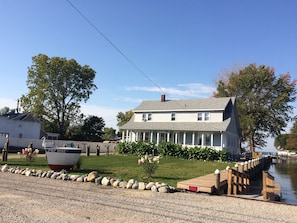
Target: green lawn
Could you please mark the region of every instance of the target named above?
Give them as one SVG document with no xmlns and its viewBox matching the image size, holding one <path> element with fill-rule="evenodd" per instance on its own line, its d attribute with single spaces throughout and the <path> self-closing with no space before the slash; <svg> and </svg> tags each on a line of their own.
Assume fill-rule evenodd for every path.
<svg viewBox="0 0 297 223">
<path fill-rule="evenodd" d="M 123 180 L 128 180 L 132 178 L 137 180 L 146 182 L 151 181 L 163 183 L 166 183 L 172 186 L 176 186 L 177 182 L 212 173 L 217 169 L 222 170 L 229 166 L 234 166 L 234 163 L 216 162 L 209 162 L 179 159 L 170 157 L 162 157 L 160 160 L 159 166 L 154 176 L 150 179 L 145 176 L 142 167 L 136 163 L 140 157 L 132 155 L 109 155 L 111 156 L 102 155 L 100 156 L 81 156 L 81 169 L 78 171 L 71 171 L 71 173 L 81 175 L 86 174 L 94 170 L 98 172 L 100 176 L 109 176 L 115 178 L 119 178 Z M 28 162 L 23 158 L 8 158 L 8 162 L 1 161 L 0 164 L 6 163 L 13 166 L 27 167 L 31 169 L 35 169 L 50 170 L 45 157 L 37 157 L 33 162 Z"/>
</svg>

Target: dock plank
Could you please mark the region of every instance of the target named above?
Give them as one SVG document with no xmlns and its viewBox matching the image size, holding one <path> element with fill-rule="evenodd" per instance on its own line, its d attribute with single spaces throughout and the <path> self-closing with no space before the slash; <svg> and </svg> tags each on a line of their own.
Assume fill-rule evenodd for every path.
<svg viewBox="0 0 297 223">
<path fill-rule="evenodd" d="M 215 191 L 216 175 L 213 173 L 207 175 L 194 178 L 178 182 L 177 185 L 177 189 L 187 190 L 192 191 L 208 193 L 214 193 Z M 221 187 L 227 184 L 227 172 L 226 170 L 222 170 L 221 172 L 220 170 L 220 187 Z M 197 190 L 194 189 L 197 188 Z"/>
</svg>

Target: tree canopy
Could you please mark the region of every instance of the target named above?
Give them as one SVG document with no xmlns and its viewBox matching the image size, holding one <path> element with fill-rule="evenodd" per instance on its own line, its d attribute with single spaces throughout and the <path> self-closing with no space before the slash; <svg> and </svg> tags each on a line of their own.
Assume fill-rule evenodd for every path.
<svg viewBox="0 0 297 223">
<path fill-rule="evenodd" d="M 274 69 L 263 65 L 257 66 L 252 64 L 238 71 L 227 73 L 227 76 L 219 80 L 217 84 L 217 91 L 214 96 L 217 97 L 224 97 L 228 96 L 236 97 L 237 101 L 237 106 L 242 135 L 242 141 L 247 143 L 253 153 L 256 147 L 260 148 L 266 145 L 266 139 L 270 136 L 275 137 L 281 133 L 287 125 L 294 117 L 290 117 L 293 113 L 293 106 L 290 104 L 296 100 L 296 80 L 291 81 L 289 73 L 275 77 Z"/>
<path fill-rule="evenodd" d="M 126 112 L 125 113 L 121 112 L 118 113 L 117 118 L 117 126 L 122 126 L 128 122 L 132 117 L 134 114 L 135 113 L 131 110 Z"/>
<path fill-rule="evenodd" d="M 104 135 L 104 131 L 103 131 L 105 124 L 103 118 L 95 116 L 90 116 L 84 120 L 84 123 L 81 128 L 83 133 L 86 138 L 86 140 L 93 141 L 102 141 L 102 136 Z"/>
<path fill-rule="evenodd" d="M 80 103 L 88 100 L 90 96 L 97 87 L 94 83 L 94 80 L 96 72 L 87 65 L 81 66 L 73 59 L 67 60 L 66 58 L 54 57 L 51 58 L 43 54 L 39 54 L 39 55 L 32 57 L 32 65 L 28 69 L 28 74 L 26 83 L 29 90 L 28 94 L 21 96 L 21 105 L 25 112 L 30 112 L 44 122 L 46 131 L 54 131 L 60 133 L 63 138 L 68 127 L 80 114 Z"/>
</svg>

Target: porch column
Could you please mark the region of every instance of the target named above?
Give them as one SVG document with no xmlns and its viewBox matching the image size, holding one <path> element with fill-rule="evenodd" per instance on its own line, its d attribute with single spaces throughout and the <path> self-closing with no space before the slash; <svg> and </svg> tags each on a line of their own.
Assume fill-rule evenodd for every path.
<svg viewBox="0 0 297 223">
<path fill-rule="evenodd" d="M 153 132 L 150 132 L 150 141 L 152 144 L 153 140 Z"/>
<path fill-rule="evenodd" d="M 125 131 L 122 131 L 122 142 L 124 142 L 125 136 Z"/>
<path fill-rule="evenodd" d="M 179 133 L 175 132 L 175 138 L 174 143 L 177 144 L 178 142 L 178 134 Z"/>
<path fill-rule="evenodd" d="M 213 142 L 214 136 L 213 138 L 213 133 L 211 133 L 211 146 L 213 146 Z"/>
<path fill-rule="evenodd" d="M 126 130 L 126 140 L 124 141 L 129 142 L 129 132 L 130 131 Z"/>
<path fill-rule="evenodd" d="M 192 144 L 194 147 L 195 143 L 195 132 L 193 132 L 192 135 Z"/>
<path fill-rule="evenodd" d="M 143 132 L 143 137 L 142 141 L 145 141 L 146 132 Z"/>
<path fill-rule="evenodd" d="M 159 142 L 159 132 L 157 132 L 157 141 L 156 143 L 158 146 Z"/>
<path fill-rule="evenodd" d="M 224 146 L 225 148 L 223 141 L 223 132 L 219 133 L 221 134 L 221 144 L 222 150 L 224 150 Z"/>
<path fill-rule="evenodd" d="M 138 139 L 139 135 L 139 134 L 138 130 L 135 134 L 135 141 L 139 141 L 139 137 Z"/>
<path fill-rule="evenodd" d="M 170 138 L 170 132 L 168 132 L 167 135 L 167 142 L 169 142 Z"/>
<path fill-rule="evenodd" d="M 183 137 L 183 144 L 185 147 L 186 141 L 186 132 L 184 132 Z"/>
<path fill-rule="evenodd" d="M 201 135 L 201 146 L 205 146 L 205 134 L 203 132 Z"/>
</svg>

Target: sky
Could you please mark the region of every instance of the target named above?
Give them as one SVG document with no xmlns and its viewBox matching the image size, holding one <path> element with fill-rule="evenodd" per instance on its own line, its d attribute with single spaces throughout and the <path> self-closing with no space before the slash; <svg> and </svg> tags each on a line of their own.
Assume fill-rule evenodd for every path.
<svg viewBox="0 0 297 223">
<path fill-rule="evenodd" d="M 144 100 L 160 100 L 161 94 L 166 93 L 166 99 L 190 99 L 211 97 L 216 88 L 216 82 L 222 73 L 230 71 L 237 67 L 243 67 L 252 63 L 273 67 L 277 76 L 289 72 L 292 79 L 297 79 L 297 31 L 296 27 L 297 15 L 297 0 L 252 0 L 246 1 L 228 0 L 85 0 L 0 0 L 0 75 L 1 79 L 0 96 L 0 107 L 16 108 L 18 98 L 29 92 L 26 84 L 28 67 L 32 66 L 32 57 L 42 53 L 52 57 L 62 57 L 68 59 L 74 59 L 81 65 L 88 65 L 97 73 L 94 82 L 98 88 L 86 103 L 82 103 L 82 112 L 86 115 L 95 115 L 104 119 L 106 127 L 117 128 L 116 114 L 134 109 Z M 272 147 L 274 141 L 270 140 L 267 145 L 268 149 Z M 297 108 L 297 103 L 292 104 Z"/>
</svg>

